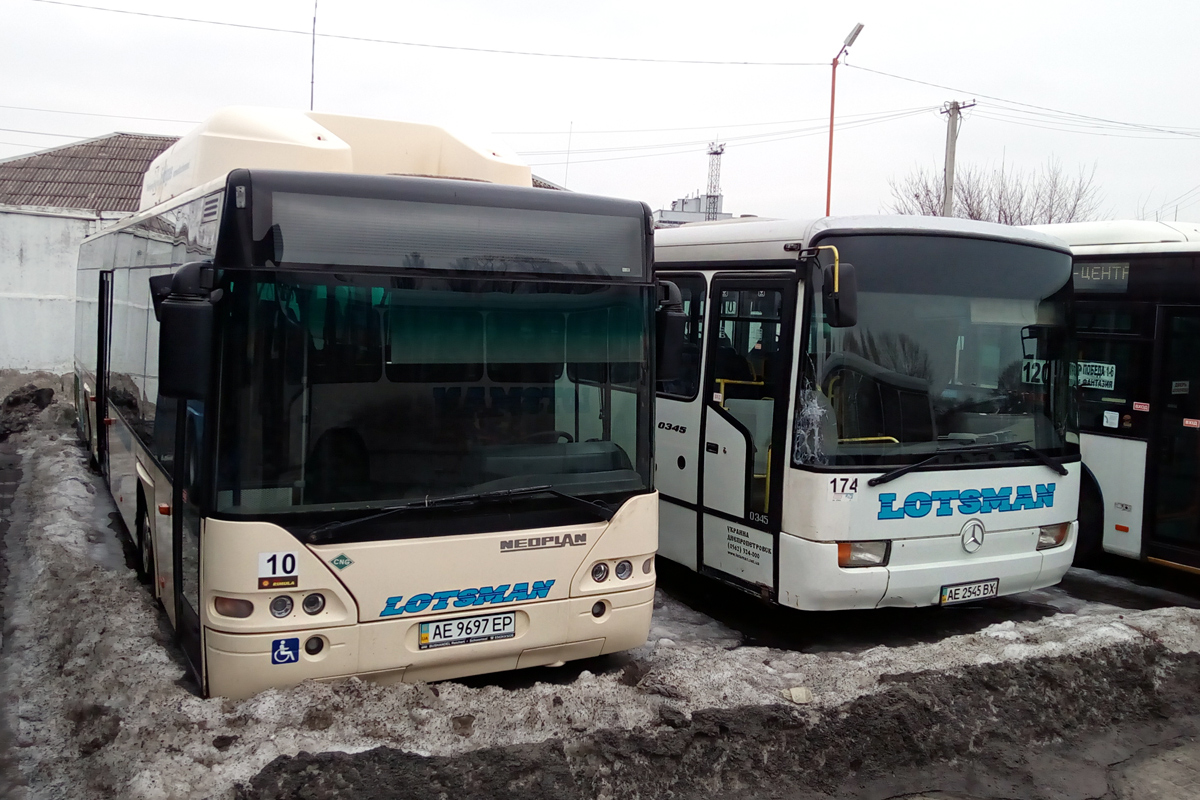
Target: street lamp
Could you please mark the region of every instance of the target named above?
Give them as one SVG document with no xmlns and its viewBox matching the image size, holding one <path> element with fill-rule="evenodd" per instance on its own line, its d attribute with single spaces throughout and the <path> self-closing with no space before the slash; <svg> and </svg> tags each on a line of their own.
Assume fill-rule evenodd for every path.
<svg viewBox="0 0 1200 800">
<path fill-rule="evenodd" d="M 832 78 L 828 164 L 827 171 L 827 194 L 825 215 L 829 217 L 830 211 L 832 165 L 833 147 L 834 111 L 836 84 L 836 69 L 840 59 L 854 43 L 856 39 L 864 27 L 862 23 L 857 23 L 846 38 L 842 47 L 832 61 Z"/>
</svg>

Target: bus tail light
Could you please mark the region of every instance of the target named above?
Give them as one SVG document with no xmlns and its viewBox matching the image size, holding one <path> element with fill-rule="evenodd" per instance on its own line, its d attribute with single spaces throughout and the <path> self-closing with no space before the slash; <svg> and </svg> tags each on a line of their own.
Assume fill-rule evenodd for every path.
<svg viewBox="0 0 1200 800">
<path fill-rule="evenodd" d="M 885 566 L 887 564 L 890 545 L 889 540 L 877 541 L 843 542 L 837 543 L 839 567 L 845 568 Z"/>
<path fill-rule="evenodd" d="M 1036 550 L 1042 550 L 1060 546 L 1066 541 L 1070 528 L 1070 523 L 1066 522 L 1047 526 L 1041 526 L 1039 530 L 1039 534 L 1037 546 Z"/>
<path fill-rule="evenodd" d="M 214 606 L 217 613 L 223 616 L 235 618 L 247 618 L 252 615 L 254 608 L 253 603 L 249 600 L 216 596 L 214 599 Z"/>
</svg>

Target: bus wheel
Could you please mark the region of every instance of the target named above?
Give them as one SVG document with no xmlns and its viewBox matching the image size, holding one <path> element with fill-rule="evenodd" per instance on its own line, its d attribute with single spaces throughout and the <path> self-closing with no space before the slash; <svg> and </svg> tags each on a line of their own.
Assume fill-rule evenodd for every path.
<svg viewBox="0 0 1200 800">
<path fill-rule="evenodd" d="M 150 584 L 153 592 L 154 569 L 153 543 L 144 502 L 139 499 L 138 505 L 136 543 L 138 550 L 137 577 L 142 584 Z"/>
<path fill-rule="evenodd" d="M 1093 482 L 1085 477 L 1081 487 L 1078 526 L 1078 537 L 1073 562 L 1075 566 L 1088 567 L 1095 566 L 1103 554 L 1102 542 L 1103 536 L 1103 503 L 1098 489 Z"/>
</svg>

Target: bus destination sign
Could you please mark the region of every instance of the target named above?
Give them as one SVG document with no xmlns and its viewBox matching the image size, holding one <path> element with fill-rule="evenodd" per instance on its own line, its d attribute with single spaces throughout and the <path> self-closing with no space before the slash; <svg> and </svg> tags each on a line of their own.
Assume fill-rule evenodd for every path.
<svg viewBox="0 0 1200 800">
<path fill-rule="evenodd" d="M 1074 287 L 1077 292 L 1118 293 L 1127 292 L 1130 266 L 1128 262 L 1109 262 L 1083 263 L 1076 261 L 1074 265 Z"/>
</svg>

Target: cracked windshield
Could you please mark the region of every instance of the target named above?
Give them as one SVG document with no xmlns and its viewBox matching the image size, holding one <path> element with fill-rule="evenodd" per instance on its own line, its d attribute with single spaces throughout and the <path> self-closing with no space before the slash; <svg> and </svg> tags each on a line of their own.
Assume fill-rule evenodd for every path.
<svg viewBox="0 0 1200 800">
<path fill-rule="evenodd" d="M 986 447 L 1025 444 L 1055 456 L 1078 446 L 1067 441 L 1069 378 L 1066 357 L 1068 303 L 1065 287 L 1071 276 L 1070 256 L 1050 250 L 979 239 L 881 235 L 821 239 L 820 244 L 837 246 L 841 261 L 855 266 L 858 290 L 858 324 L 838 329 L 826 324 L 822 303 L 814 302 L 807 370 L 798 406 L 796 462 L 859 465 L 909 463 L 940 450 L 964 450 L 962 457 L 992 460 L 1004 456 Z M 822 250 L 821 264 L 832 263 L 832 251 Z"/>
<path fill-rule="evenodd" d="M 273 280 L 232 279 L 224 301 L 224 324 L 217 507 L 228 512 L 286 511 L 307 508 L 360 506 L 464 493 L 548 485 L 573 494 L 629 493 L 648 488 L 648 400 L 638 378 L 646 368 L 649 289 L 605 284 L 333 276 L 290 273 Z"/>
</svg>

